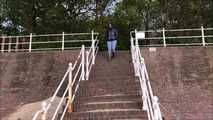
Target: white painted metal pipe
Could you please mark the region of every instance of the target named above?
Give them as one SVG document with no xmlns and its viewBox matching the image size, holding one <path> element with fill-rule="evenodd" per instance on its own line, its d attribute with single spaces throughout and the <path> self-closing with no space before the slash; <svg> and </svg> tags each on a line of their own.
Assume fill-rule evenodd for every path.
<svg viewBox="0 0 213 120">
<path fill-rule="evenodd" d="M 202 43 L 204 47 L 205 45 L 205 40 L 204 29 L 202 25 L 201 27 L 202 39 Z"/>
<path fill-rule="evenodd" d="M 29 52 L 31 52 L 32 48 L 32 34 L 31 32 L 30 37 L 29 48 Z"/>
<path fill-rule="evenodd" d="M 2 40 L 1 49 L 1 53 L 4 53 L 4 47 L 5 41 L 5 37 L 3 35 Z"/>
<path fill-rule="evenodd" d="M 88 72 L 89 68 L 89 53 L 90 52 L 86 51 L 86 80 L 90 79 L 89 78 L 89 70 Z"/>
<path fill-rule="evenodd" d="M 85 47 L 86 46 L 82 45 L 82 67 L 81 71 L 82 69 L 81 73 L 83 77 L 82 76 L 82 80 L 85 80 L 85 56 L 84 58 L 85 54 Z"/>
<path fill-rule="evenodd" d="M 95 44 L 94 35 L 94 31 L 92 29 L 92 39 L 91 37 L 92 41 L 92 59 L 93 57 L 92 62 L 93 66 L 95 63 Z"/>
<path fill-rule="evenodd" d="M 62 34 L 62 52 L 64 49 L 64 31 Z"/>
</svg>

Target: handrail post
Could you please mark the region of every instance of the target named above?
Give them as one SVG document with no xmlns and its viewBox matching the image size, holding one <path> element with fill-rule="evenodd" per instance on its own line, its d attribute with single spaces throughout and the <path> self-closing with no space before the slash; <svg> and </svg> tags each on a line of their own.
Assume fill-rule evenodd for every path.
<svg viewBox="0 0 213 120">
<path fill-rule="evenodd" d="M 46 113 L 47 115 L 46 107 L 47 103 L 46 102 L 42 102 L 42 107 L 41 120 L 46 120 Z"/>
<path fill-rule="evenodd" d="M 163 43 L 164 47 L 166 47 L 166 43 L 165 32 L 165 28 L 163 28 Z"/>
<path fill-rule="evenodd" d="M 158 97 L 156 96 L 153 97 L 153 101 L 154 115 L 154 119 L 157 120 L 162 120 L 162 115 L 161 115 L 158 101 Z"/>
<path fill-rule="evenodd" d="M 18 52 L 18 47 L 19 41 L 19 37 L 17 35 L 16 40 L 16 45 L 15 50 L 16 48 L 15 52 Z"/>
<path fill-rule="evenodd" d="M 5 41 L 5 37 L 3 35 L 2 40 L 1 49 L 1 53 L 4 53 L 4 47 Z"/>
<path fill-rule="evenodd" d="M 141 77 L 142 81 L 141 80 L 142 88 L 142 92 L 143 96 L 142 94 L 143 104 L 143 110 L 148 110 L 148 105 L 147 101 L 148 97 L 147 99 L 147 91 L 148 93 L 146 85 L 146 79 L 144 73 L 145 75 L 144 71 L 144 68 L 142 68 L 142 79 Z M 144 66 L 139 66 L 142 67 Z"/>
<path fill-rule="evenodd" d="M 136 60 L 135 58 L 135 65 L 136 63 L 135 68 L 136 68 L 135 72 L 135 76 L 139 76 L 139 51 L 138 53 L 139 45 L 137 35 L 137 31 L 135 28 L 135 47 L 134 48 L 135 50 L 134 51 Z"/>
<path fill-rule="evenodd" d="M 64 49 L 64 31 L 62 34 L 62 52 Z"/>
<path fill-rule="evenodd" d="M 89 78 L 89 53 L 90 52 L 86 51 L 86 80 L 90 79 Z"/>
<path fill-rule="evenodd" d="M 135 46 L 138 47 L 139 47 L 139 45 L 137 35 L 137 30 L 135 28 Z"/>
<path fill-rule="evenodd" d="M 32 33 L 30 33 L 30 39 L 29 48 L 29 52 L 31 52 L 32 48 Z"/>
<path fill-rule="evenodd" d="M 131 37 L 131 54 L 132 54 L 132 62 L 134 67 L 134 72 L 136 77 L 137 76 L 137 66 L 136 65 L 137 63 L 136 63 L 137 61 L 136 61 L 136 48 L 134 43 L 134 38 L 133 37 Z M 135 41 L 136 41 L 136 38 L 135 38 Z M 136 35 L 136 33 L 135 34 Z M 135 37 L 136 37 L 136 36 Z"/>
<path fill-rule="evenodd" d="M 201 27 L 202 39 L 202 45 L 205 46 L 205 40 L 204 29 L 202 25 Z"/>
<path fill-rule="evenodd" d="M 82 80 L 85 80 L 85 57 L 84 59 L 85 53 L 85 47 L 86 46 L 82 45 L 82 62 L 81 60 L 82 68 L 82 74 L 81 72 L 82 76 Z"/>
<path fill-rule="evenodd" d="M 11 37 L 9 37 L 8 48 L 8 52 L 11 52 L 11 41 L 12 43 Z"/>
<path fill-rule="evenodd" d="M 91 33 L 92 35 L 92 39 L 91 37 L 92 41 L 92 63 L 94 66 L 95 62 L 95 42 L 94 37 L 94 33 L 93 29 Z"/>
<path fill-rule="evenodd" d="M 131 37 L 131 41 L 130 39 L 131 43 L 131 50 L 132 58 L 132 62 L 133 64 L 135 59 L 134 56 L 134 41 L 132 35 Z"/>
<path fill-rule="evenodd" d="M 72 86 L 69 87 L 68 100 L 68 105 L 69 103 L 68 108 L 68 112 L 70 112 L 68 113 L 73 112 L 73 104 L 71 100 L 72 100 Z M 69 69 L 70 67 L 69 76 L 69 81 L 68 85 L 71 85 L 72 83 L 72 63 L 69 63 Z"/>
</svg>

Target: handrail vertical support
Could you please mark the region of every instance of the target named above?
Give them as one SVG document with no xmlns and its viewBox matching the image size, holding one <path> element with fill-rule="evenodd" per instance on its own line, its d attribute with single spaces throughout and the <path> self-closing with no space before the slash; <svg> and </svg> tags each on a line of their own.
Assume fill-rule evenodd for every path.
<svg viewBox="0 0 213 120">
<path fill-rule="evenodd" d="M 32 33 L 30 33 L 30 39 L 29 48 L 29 52 L 31 52 L 32 48 Z"/>
<path fill-rule="evenodd" d="M 32 32 L 30 35 L 30 39 L 29 48 L 29 52 L 31 52 L 32 48 Z"/>
<path fill-rule="evenodd" d="M 62 34 L 62 52 L 64 49 L 64 31 Z"/>
<path fill-rule="evenodd" d="M 73 104 L 71 100 L 72 100 L 72 86 L 69 87 L 68 100 L 68 105 L 69 103 L 68 107 L 68 111 L 69 113 L 73 112 Z M 69 69 L 70 67 L 69 76 L 69 85 L 73 84 L 72 83 L 72 63 L 69 63 Z"/>
<path fill-rule="evenodd" d="M 137 48 L 139 45 L 137 35 L 137 30 L 135 28 L 135 44 Z"/>
<path fill-rule="evenodd" d="M 135 43 L 134 52 L 135 56 L 133 57 L 138 58 L 139 57 L 138 48 L 139 50 L 139 45 L 137 35 L 137 31 L 135 28 Z M 135 59 L 135 68 L 136 68 L 135 72 L 135 76 L 139 76 L 139 61 L 138 60 L 140 59 Z"/>
<path fill-rule="evenodd" d="M 131 39 L 131 50 L 132 58 L 132 62 L 133 64 L 135 59 L 134 56 L 134 41 L 132 36 Z"/>
<path fill-rule="evenodd" d="M 94 66 L 95 62 L 95 42 L 94 37 L 94 33 L 93 29 L 91 33 L 92 35 L 92 39 L 91 37 L 92 41 L 92 63 Z"/>
<path fill-rule="evenodd" d="M 89 78 L 89 53 L 90 52 L 86 51 L 86 80 L 90 79 Z"/>
<path fill-rule="evenodd" d="M 8 50 L 8 52 L 11 52 L 11 46 L 12 40 L 11 39 L 13 38 L 9 37 Z"/>
<path fill-rule="evenodd" d="M 203 26 L 201 26 L 202 38 L 202 45 L 205 46 L 206 42 L 205 44 L 205 39 L 204 30 Z"/>
<path fill-rule="evenodd" d="M 147 100 L 144 90 L 143 93 L 142 97 L 143 103 L 143 107 L 141 108 L 145 111 L 148 110 Z"/>
<path fill-rule="evenodd" d="M 18 50 L 19 44 L 18 46 L 19 42 L 19 37 L 17 35 L 16 40 L 16 45 L 15 49 L 17 50 L 14 51 L 18 52 Z"/>
<path fill-rule="evenodd" d="M 84 59 L 85 53 L 85 47 L 86 46 L 82 45 L 82 72 L 81 70 L 82 74 L 81 72 L 82 76 L 82 80 L 85 80 L 85 57 Z"/>
<path fill-rule="evenodd" d="M 153 97 L 153 101 L 154 115 L 154 119 L 157 120 L 162 120 L 162 116 L 160 110 L 158 101 L 158 97 L 156 96 Z"/>
<path fill-rule="evenodd" d="M 46 112 L 47 114 L 46 107 L 47 103 L 46 102 L 42 102 L 42 107 L 41 120 L 46 120 Z"/>
<path fill-rule="evenodd" d="M 4 49 L 5 37 L 3 36 L 2 40 L 1 49 L 1 53 L 4 53 Z"/>
<path fill-rule="evenodd" d="M 165 28 L 163 28 L 163 43 L 164 47 L 166 47 L 166 43 L 165 32 Z"/>
</svg>

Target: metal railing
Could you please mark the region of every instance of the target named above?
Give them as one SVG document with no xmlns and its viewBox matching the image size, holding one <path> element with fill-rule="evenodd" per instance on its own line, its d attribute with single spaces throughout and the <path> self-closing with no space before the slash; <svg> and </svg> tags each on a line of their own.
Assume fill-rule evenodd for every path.
<svg viewBox="0 0 213 120">
<path fill-rule="evenodd" d="M 98 45 L 99 43 L 99 41 L 98 40 L 94 40 L 91 47 L 87 52 L 86 50 L 86 70 L 85 79 L 88 80 L 89 78 L 89 74 L 91 70 L 93 64 L 94 65 L 95 64 L 95 60 L 97 53 L 99 49 Z M 92 39 L 94 39 L 93 37 Z"/>
<path fill-rule="evenodd" d="M 26 52 L 50 50 L 63 50 L 73 49 L 77 49 L 81 48 L 78 46 L 81 45 L 83 43 L 90 43 L 92 37 L 95 38 L 98 36 L 98 33 L 91 31 L 91 33 L 64 33 L 64 32 L 60 34 L 49 34 L 39 35 L 35 35 L 31 33 L 30 35 L 18 36 L 1 36 L 0 39 L 0 49 L 1 53 L 8 52 Z"/>
<path fill-rule="evenodd" d="M 200 28 L 192 29 L 172 29 L 166 30 L 165 28 L 157 30 L 140 31 L 136 31 L 139 33 L 140 32 L 145 33 L 145 37 L 143 38 L 137 38 L 141 41 L 138 42 L 143 42 L 139 44 L 143 46 L 165 46 L 163 47 L 170 46 L 175 46 L 194 45 L 200 45 L 204 46 L 213 45 L 213 28 L 204 28 L 202 25 Z M 133 31 L 132 33 L 134 33 Z"/>
<path fill-rule="evenodd" d="M 73 104 L 77 91 L 79 87 L 81 79 L 82 80 L 88 80 L 89 78 L 90 71 L 92 67 L 95 63 L 95 59 L 99 48 L 98 47 L 99 40 L 98 42 L 97 37 L 96 38 L 92 37 L 92 44 L 89 50 L 85 50 L 85 46 L 83 44 L 81 50 L 74 64 L 70 63 L 69 62 L 69 66 L 64 76 L 50 100 L 50 101 L 42 103 L 42 109 L 36 112 L 32 120 L 42 119 L 43 120 L 55 120 L 59 112 L 59 109 L 62 107 L 64 99 L 66 98 L 67 100 L 67 102 L 64 109 L 63 110 L 59 119 L 62 120 L 63 120 L 66 111 L 71 112 L 73 111 Z M 48 111 L 56 97 L 56 96 L 59 92 L 59 90 L 63 88 L 62 86 L 66 81 L 68 77 L 68 83 L 64 92 L 52 116 L 47 117 Z M 39 119 L 38 116 L 41 115 L 41 116 Z M 66 97 L 67 93 L 69 95 Z"/>
<path fill-rule="evenodd" d="M 157 96 L 153 96 L 153 92 L 151 87 L 149 78 L 146 67 L 144 59 L 141 54 L 138 42 L 137 33 L 136 31 L 135 36 L 135 38 L 134 39 L 131 35 L 131 49 L 132 59 L 135 73 L 135 77 L 136 76 L 139 78 L 142 95 L 143 106 L 142 109 L 146 111 L 147 111 L 148 119 L 151 120 L 162 120 L 162 117 L 158 101 L 158 97 Z"/>
</svg>

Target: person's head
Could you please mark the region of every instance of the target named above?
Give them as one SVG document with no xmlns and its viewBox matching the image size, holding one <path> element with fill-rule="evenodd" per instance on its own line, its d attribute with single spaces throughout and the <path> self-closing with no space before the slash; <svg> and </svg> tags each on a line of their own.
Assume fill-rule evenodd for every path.
<svg viewBox="0 0 213 120">
<path fill-rule="evenodd" d="M 110 22 L 108 26 L 111 30 L 112 28 L 112 24 Z"/>
</svg>

